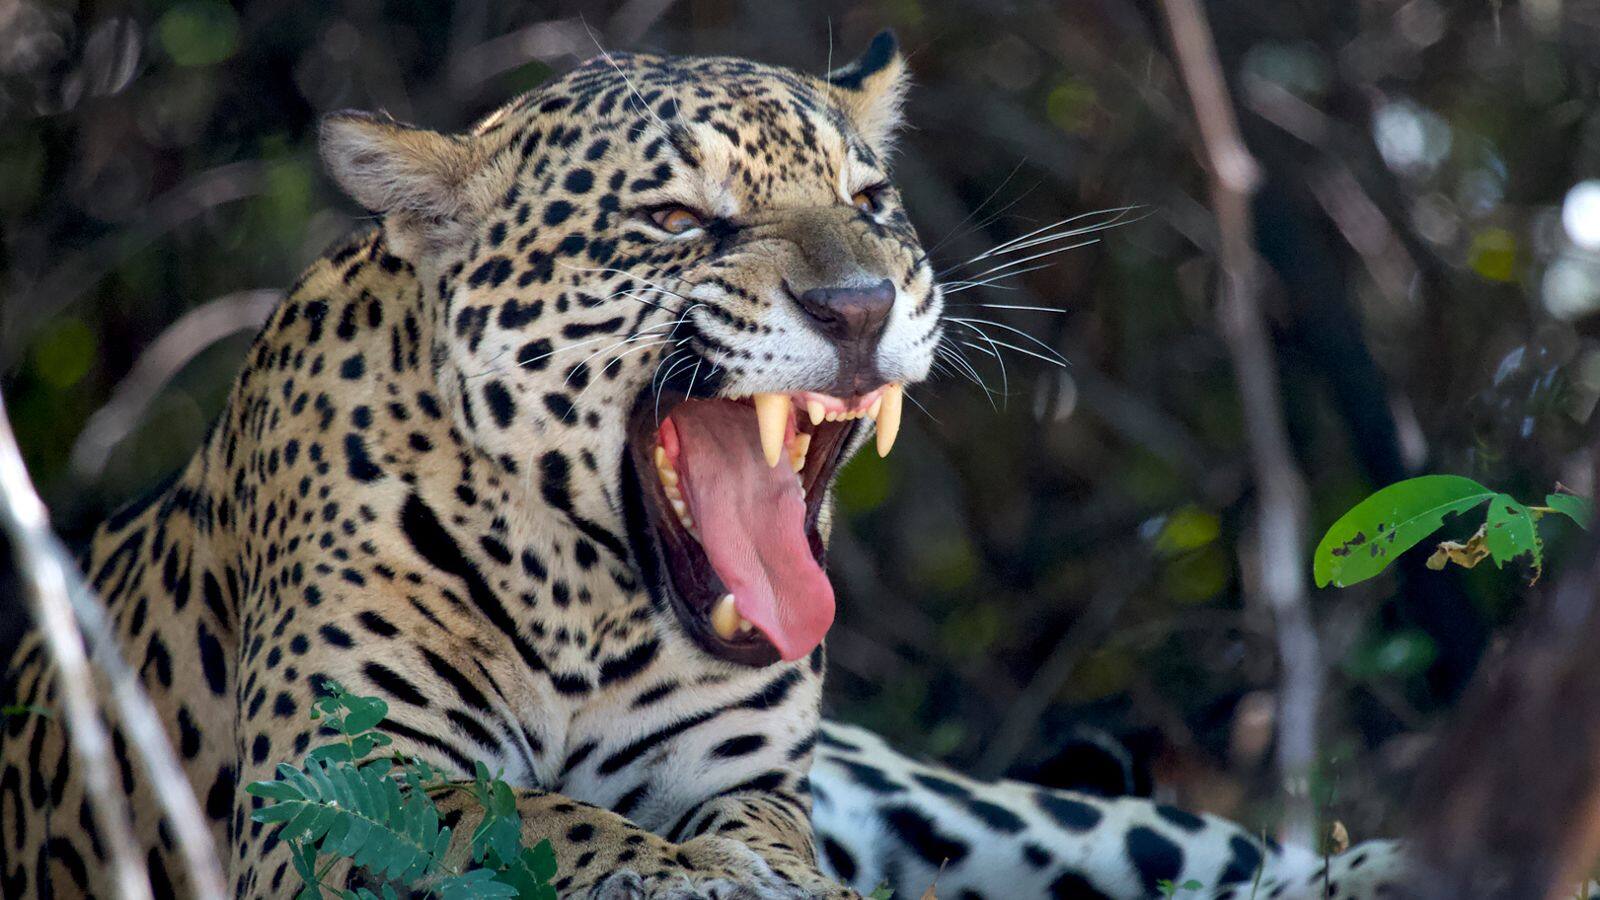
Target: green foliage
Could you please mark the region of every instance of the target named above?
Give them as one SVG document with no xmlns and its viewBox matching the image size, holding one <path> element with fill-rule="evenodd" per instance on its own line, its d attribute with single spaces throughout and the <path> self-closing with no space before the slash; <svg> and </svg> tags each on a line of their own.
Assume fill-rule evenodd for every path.
<svg viewBox="0 0 1600 900">
<path fill-rule="evenodd" d="M 231 5 L 213 0 L 187 0 L 170 8 L 158 22 L 157 32 L 160 42 L 176 64 L 187 67 L 207 66 L 222 62 L 234 54 L 239 41 L 239 20 Z"/>
<path fill-rule="evenodd" d="M 1556 512 L 1567 516 L 1585 529 L 1590 528 L 1594 517 L 1594 505 L 1592 500 L 1571 494 L 1549 494 L 1546 498 L 1546 505 Z"/>
<path fill-rule="evenodd" d="M 1466 542 L 1442 541 L 1427 564 L 1437 570 L 1452 562 L 1469 568 L 1488 557 L 1499 566 L 1525 555 L 1537 578 L 1543 563 L 1543 546 L 1536 527 L 1539 519 L 1549 512 L 1563 514 L 1587 529 L 1593 518 L 1593 504 L 1588 499 L 1567 494 L 1549 494 L 1545 506 L 1528 506 L 1506 494 L 1496 492 L 1471 479 L 1449 475 L 1428 475 L 1399 482 L 1377 491 L 1339 518 L 1326 532 L 1315 551 L 1312 565 L 1317 586 L 1346 586 L 1377 576 L 1399 555 L 1437 532 L 1447 516 L 1464 513 L 1488 503 L 1484 524 Z"/>
<path fill-rule="evenodd" d="M 1157 887 L 1161 897 L 1169 898 L 1176 897 L 1179 891 L 1192 892 L 1201 890 L 1203 886 L 1198 880 L 1190 879 L 1177 885 L 1171 880 L 1163 879 L 1157 881 Z"/>
<path fill-rule="evenodd" d="M 315 701 L 311 716 L 339 735 L 339 740 L 309 750 L 301 766 L 279 763 L 276 780 L 252 782 L 245 791 L 268 802 L 251 816 L 263 824 L 281 824 L 281 836 L 290 846 L 294 867 L 304 884 L 296 900 L 318 900 L 326 890 L 346 900 L 397 900 L 393 883 L 401 884 L 413 894 L 451 900 L 556 900 L 549 882 L 556 872 L 554 852 L 547 840 L 531 848 L 521 845 L 522 822 L 513 789 L 478 762 L 472 783 L 449 782 L 441 772 L 422 760 L 370 756 L 393 742 L 388 735 L 374 730 L 387 714 L 387 704 L 380 698 L 351 695 L 329 680 L 326 694 Z M 484 815 L 471 837 L 471 865 L 455 866 L 446 861 L 453 830 L 443 825 L 432 795 L 443 790 L 465 790 L 483 807 Z M 381 896 L 364 888 L 351 890 L 322 883 L 334 860 L 346 859 L 383 885 Z"/>
<path fill-rule="evenodd" d="M 879 884 L 872 892 L 867 895 L 866 900 L 892 900 L 893 894 L 893 890 L 885 884 Z"/>
<path fill-rule="evenodd" d="M 1473 480 L 1456 476 L 1432 475 L 1403 481 L 1377 491 L 1337 520 L 1329 529 L 1314 552 L 1314 575 L 1317 586 L 1346 586 L 1378 575 L 1394 558 L 1441 528 L 1445 516 L 1470 510 L 1495 494 Z"/>
</svg>

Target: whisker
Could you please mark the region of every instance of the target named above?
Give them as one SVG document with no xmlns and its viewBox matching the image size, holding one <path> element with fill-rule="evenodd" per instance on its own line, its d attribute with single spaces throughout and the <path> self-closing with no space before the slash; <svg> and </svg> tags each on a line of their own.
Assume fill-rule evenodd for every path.
<svg viewBox="0 0 1600 900">
<path fill-rule="evenodd" d="M 957 323 L 978 333 L 991 347 L 991 351 L 1000 368 L 1002 379 L 1002 392 L 1003 396 L 1009 396 L 1009 381 L 1008 374 L 1003 357 L 999 352 L 994 339 L 980 329 L 974 327 L 966 321 L 961 321 Z"/>
<path fill-rule="evenodd" d="M 954 239 L 982 228 L 991 222 L 999 215 L 1019 202 L 1032 188 L 1012 200 L 990 217 L 968 228 L 963 228 L 979 214 L 991 201 L 996 198 L 1027 161 L 1023 160 L 1018 162 L 996 188 L 954 226 L 949 234 L 924 251 L 923 259 L 927 258 Z"/>
<path fill-rule="evenodd" d="M 668 371 L 662 383 L 664 388 L 665 382 L 671 378 L 673 373 L 692 362 L 696 359 L 692 356 L 674 365 L 672 369 Z M 658 428 L 660 423 L 660 412 L 659 408 L 662 394 L 662 390 L 658 388 L 656 391 L 656 396 L 654 406 L 654 413 Z M 680 349 L 673 352 L 672 356 L 685 351 Z M 658 372 L 662 369 L 658 366 Z"/>
<path fill-rule="evenodd" d="M 631 354 L 672 343 L 670 338 L 663 339 L 646 342 L 623 352 L 607 360 L 599 369 L 602 374 L 614 364 L 620 366 L 621 360 Z M 574 405 L 591 388 L 601 380 L 595 377 L 573 397 Z"/>
<path fill-rule="evenodd" d="M 1002 280 L 1051 267 L 1054 263 L 1043 263 L 1038 265 L 1002 273 L 980 280 L 973 280 L 952 282 L 950 287 L 945 287 L 943 291 L 945 295 L 956 293 L 975 288 L 993 286 L 1000 290 L 1015 290 L 1013 286 L 995 284 Z"/>
<path fill-rule="evenodd" d="M 936 417 L 919 401 L 911 394 L 908 392 L 903 396 L 908 399 L 922 412 L 931 420 L 937 424 L 942 425 L 942 422 Z"/>
<path fill-rule="evenodd" d="M 670 128 L 666 124 L 646 101 L 621 67 L 612 56 L 600 43 L 586 21 L 582 21 L 580 16 L 584 28 L 604 59 L 623 80 L 644 111 L 658 124 L 665 130 L 670 132 Z"/>
<path fill-rule="evenodd" d="M 946 321 L 952 321 L 960 323 L 972 329 L 975 325 L 988 325 L 1000 328 L 1020 336 L 1030 341 L 1065 364 L 1068 362 L 1057 350 L 1035 336 L 1021 329 L 1016 328 L 1007 324 L 986 319 L 946 317 Z"/>
<path fill-rule="evenodd" d="M 1093 244 L 1098 242 L 1099 238 L 1094 238 L 1068 245 L 1051 248 L 1029 256 L 1000 263 L 972 276 L 969 280 L 978 280 L 1014 267 L 1020 266 L 1061 253 Z"/>
<path fill-rule="evenodd" d="M 1014 305 L 979 303 L 960 303 L 958 304 L 947 304 L 951 308 L 984 308 L 1008 310 L 1029 311 L 1056 314 L 1066 314 L 1070 311 L 1058 308 L 1024 305 Z"/>
<path fill-rule="evenodd" d="M 998 409 L 995 404 L 993 392 L 982 379 L 982 377 L 956 346 L 942 342 L 935 351 L 935 361 L 939 360 L 939 352 L 943 351 L 949 354 L 946 358 L 952 364 L 951 369 L 959 372 L 981 388 L 984 392 L 992 408 Z"/>
<path fill-rule="evenodd" d="M 985 338 L 1000 346 L 1012 350 L 1062 368 L 1067 368 L 1067 363 L 997 339 Z M 957 340 L 963 345 L 981 350 L 986 349 L 979 345 Z"/>
<path fill-rule="evenodd" d="M 1126 214 L 1142 207 L 1138 205 L 1098 210 L 1071 216 L 1046 225 L 1004 242 L 966 261 L 964 265 L 1034 245 L 1030 242 L 1044 242 L 1105 229 L 1142 220 L 1143 216 L 1132 220 L 1126 220 Z M 1111 218 L 1106 221 L 1055 232 L 1056 229 L 1091 216 L 1097 216 L 1111 214 Z"/>
</svg>

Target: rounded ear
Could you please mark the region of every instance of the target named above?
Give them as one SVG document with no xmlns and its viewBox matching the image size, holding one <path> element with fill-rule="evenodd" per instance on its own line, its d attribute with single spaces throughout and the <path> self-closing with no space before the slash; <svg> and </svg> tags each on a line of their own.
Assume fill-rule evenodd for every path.
<svg viewBox="0 0 1600 900">
<path fill-rule="evenodd" d="M 482 144 L 475 136 L 446 135 L 401 124 L 386 116 L 356 111 L 341 111 L 325 116 L 320 127 L 320 152 L 332 177 L 350 196 L 367 209 L 385 216 L 398 237 L 414 237 L 435 248 L 449 243 L 467 233 L 467 217 L 474 205 L 468 182 L 488 159 Z"/>
<path fill-rule="evenodd" d="M 875 36 L 864 53 L 856 60 L 827 74 L 826 80 L 832 86 L 834 95 L 858 131 L 875 151 L 886 155 L 892 148 L 894 136 L 902 121 L 902 106 L 909 87 L 909 74 L 895 34 L 885 29 Z"/>
</svg>

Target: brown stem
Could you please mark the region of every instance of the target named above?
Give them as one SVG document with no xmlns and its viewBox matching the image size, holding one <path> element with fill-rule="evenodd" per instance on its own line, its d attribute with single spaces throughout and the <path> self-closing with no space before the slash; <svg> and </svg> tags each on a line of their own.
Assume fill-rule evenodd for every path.
<svg viewBox="0 0 1600 900">
<path fill-rule="evenodd" d="M 1316 753 L 1316 726 L 1322 683 L 1320 649 L 1306 596 L 1303 553 L 1307 503 L 1305 483 L 1292 454 L 1283 417 L 1277 369 L 1260 307 L 1260 285 L 1250 202 L 1260 177 L 1258 165 L 1243 143 L 1209 27 L 1197 0 L 1162 0 L 1180 73 L 1192 102 L 1208 169 L 1222 275 L 1218 310 L 1219 324 L 1236 372 L 1251 464 L 1258 495 L 1254 576 L 1246 584 L 1274 613 L 1281 672 L 1278 761 L 1287 796 L 1285 838 L 1293 843 L 1310 844 L 1315 824 L 1308 788 Z"/>
</svg>

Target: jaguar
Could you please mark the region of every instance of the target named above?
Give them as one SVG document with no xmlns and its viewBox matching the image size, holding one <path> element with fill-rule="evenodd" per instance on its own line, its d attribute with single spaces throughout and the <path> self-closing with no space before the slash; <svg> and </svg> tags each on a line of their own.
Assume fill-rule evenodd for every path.
<svg viewBox="0 0 1600 900">
<path fill-rule="evenodd" d="M 307 709 L 331 682 L 386 699 L 393 747 L 465 780 L 481 760 L 515 788 L 528 839 L 552 842 L 562 898 L 858 898 L 878 885 L 948 898 L 1149 897 L 1195 879 L 1215 897 L 1377 897 L 1394 888 L 1402 854 L 1381 842 L 1326 860 L 1285 849 L 1232 823 L 1153 802 L 971 778 L 897 753 L 870 732 L 820 719 L 819 705 L 835 597 L 826 568 L 833 476 L 856 451 L 890 453 L 908 396 L 929 374 L 944 330 L 942 289 L 890 177 L 908 79 L 905 57 L 887 32 L 852 63 L 819 77 L 736 58 L 605 53 L 502 107 L 462 134 L 441 134 L 370 113 L 334 112 L 320 126 L 326 170 L 377 222 L 314 261 L 267 320 L 205 441 L 181 472 L 101 525 L 84 560 L 91 584 L 108 605 L 117 637 L 156 705 L 214 832 L 235 897 L 288 896 L 296 882 L 285 841 L 250 816 L 259 803 L 240 789 L 304 753 L 317 735 Z M 88 811 L 83 777 L 54 718 L 11 718 L 0 758 L 0 896 L 110 895 L 107 856 Z M 158 896 L 184 896 L 189 886 L 154 797 L 113 720 L 114 754 Z M 58 700 L 55 672 L 35 632 L 13 651 L 6 678 L 19 703 L 47 707 Z M 438 802 L 462 834 L 475 812 L 449 791 Z"/>
</svg>

